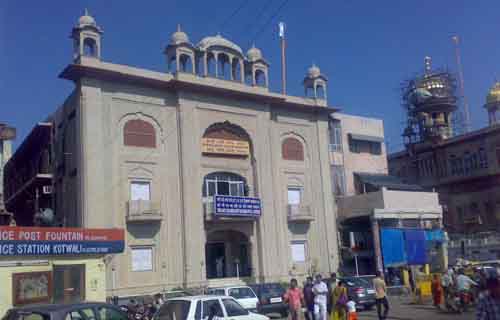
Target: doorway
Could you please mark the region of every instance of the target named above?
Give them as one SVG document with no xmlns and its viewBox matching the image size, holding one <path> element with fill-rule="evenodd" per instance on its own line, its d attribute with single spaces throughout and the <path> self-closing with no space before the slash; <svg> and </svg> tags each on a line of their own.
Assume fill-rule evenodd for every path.
<svg viewBox="0 0 500 320">
<path fill-rule="evenodd" d="M 54 283 L 54 303 L 73 303 L 83 301 L 85 300 L 85 265 L 81 264 L 76 265 L 57 265 L 53 267 Z"/>
<path fill-rule="evenodd" d="M 250 244 L 247 237 L 242 233 L 230 230 L 212 232 L 208 234 L 205 248 L 206 258 L 206 269 L 207 279 L 234 277 L 250 277 L 252 272 L 251 266 L 250 251 Z"/>
</svg>

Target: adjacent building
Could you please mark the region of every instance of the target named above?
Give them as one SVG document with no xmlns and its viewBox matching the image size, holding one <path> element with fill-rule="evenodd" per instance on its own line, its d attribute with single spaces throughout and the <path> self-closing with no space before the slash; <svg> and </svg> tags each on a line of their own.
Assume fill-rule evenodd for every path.
<svg viewBox="0 0 500 320">
<path fill-rule="evenodd" d="M 449 249 L 450 262 L 455 263 L 458 257 L 470 260 L 487 260 L 500 258 L 500 239 L 498 235 L 500 224 L 500 150 L 500 127 L 498 123 L 497 111 L 500 104 L 500 84 L 496 82 L 487 96 L 485 107 L 489 116 L 489 126 L 481 129 L 458 135 L 454 134 L 456 123 L 452 121 L 452 113 L 457 111 L 457 99 L 455 95 L 454 81 L 450 74 L 431 70 L 429 65 L 424 74 L 411 81 L 410 85 L 404 91 L 404 104 L 407 108 L 409 124 L 404 133 L 406 149 L 389 155 L 389 170 L 391 174 L 399 177 L 409 183 L 418 184 L 429 190 L 434 190 L 439 193 L 439 200 L 444 210 L 444 224 L 450 238 Z"/>
<path fill-rule="evenodd" d="M 445 266 L 443 243 L 444 239 L 441 227 L 442 212 L 437 193 L 424 191 L 420 186 L 404 183 L 400 178 L 389 175 L 384 134 L 383 122 L 377 119 L 334 113 L 330 123 L 330 162 L 332 166 L 332 183 L 338 208 L 338 225 L 341 238 L 340 245 L 342 272 L 354 274 L 374 274 L 378 270 L 385 270 L 390 280 L 408 278 L 401 271 L 419 266 L 430 265 L 432 269 L 439 270 Z M 418 258 L 408 253 L 411 252 L 418 252 Z"/>
<path fill-rule="evenodd" d="M 101 29 L 93 18 L 87 14 L 80 18 L 72 33 L 75 49 L 73 62 L 64 69 L 60 77 L 74 82 L 75 89 L 62 105 L 43 122 L 36 125 L 6 166 L 6 190 L 7 208 L 13 212 L 19 225 L 48 224 L 89 228 L 125 228 L 126 252 L 107 260 L 107 296 L 152 293 L 179 286 L 206 286 L 241 281 L 280 281 L 316 272 L 327 273 L 338 268 L 336 206 L 332 195 L 328 142 L 330 114 L 336 110 L 327 106 L 326 94 L 327 79 L 317 66 L 310 67 L 303 81 L 307 96 L 300 97 L 274 93 L 269 90 L 269 64 L 259 48 L 252 47 L 245 53 L 238 45 L 219 35 L 204 38 L 195 45 L 179 27 L 165 49 L 167 72 L 159 72 L 107 62 L 101 59 Z"/>
<path fill-rule="evenodd" d="M 16 136 L 16 129 L 5 124 L 0 122 L 0 214 L 4 215 L 6 213 L 4 203 L 3 176 L 4 178 L 4 166 L 10 158 L 12 153 L 12 146 L 11 142 Z M 0 218 L 2 221 L 7 219 Z"/>
</svg>

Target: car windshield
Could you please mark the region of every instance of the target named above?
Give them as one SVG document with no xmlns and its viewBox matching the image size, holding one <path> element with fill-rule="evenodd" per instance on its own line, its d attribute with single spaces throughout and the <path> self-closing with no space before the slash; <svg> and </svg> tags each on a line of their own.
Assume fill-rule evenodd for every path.
<svg viewBox="0 0 500 320">
<path fill-rule="evenodd" d="M 346 282 L 348 286 L 369 287 L 370 287 L 370 285 L 368 281 L 364 279 L 352 277 L 348 278 L 343 278 L 342 280 Z"/>
<path fill-rule="evenodd" d="M 250 298 L 254 298 L 256 297 L 252 290 L 250 288 L 246 287 L 242 287 L 238 288 L 230 288 L 228 294 L 236 299 L 243 299 Z"/>
<path fill-rule="evenodd" d="M 3 319 L 16 320 L 50 320 L 50 316 L 49 315 L 36 312 L 16 312 L 18 313 L 11 312 L 13 313 L 8 313 L 12 316 L 8 318 L 4 317 Z"/>
<path fill-rule="evenodd" d="M 190 308 L 191 302 L 182 300 L 171 300 L 167 301 L 163 304 L 158 312 L 157 319 L 160 320 L 186 320 L 188 316 Z"/>
<path fill-rule="evenodd" d="M 281 296 L 283 295 L 285 291 L 283 287 L 281 285 L 277 284 L 265 284 L 261 286 L 261 294 L 268 296 Z"/>
</svg>

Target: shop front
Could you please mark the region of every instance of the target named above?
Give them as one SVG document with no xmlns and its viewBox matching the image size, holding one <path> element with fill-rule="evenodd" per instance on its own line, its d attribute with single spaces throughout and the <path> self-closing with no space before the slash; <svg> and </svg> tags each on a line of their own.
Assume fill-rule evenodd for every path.
<svg viewBox="0 0 500 320">
<path fill-rule="evenodd" d="M 9 308 L 28 305 L 36 303 L 70 303 L 82 301 L 106 301 L 106 255 L 123 252 L 124 246 L 124 230 L 114 229 L 43 228 L 33 227 L 0 227 L 0 282 L 4 288 L 0 292 L 0 314 L 4 314 Z"/>
</svg>

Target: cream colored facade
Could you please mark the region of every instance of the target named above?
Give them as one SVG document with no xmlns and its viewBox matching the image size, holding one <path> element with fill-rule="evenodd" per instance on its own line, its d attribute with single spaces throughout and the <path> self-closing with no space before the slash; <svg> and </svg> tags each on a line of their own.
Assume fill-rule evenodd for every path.
<svg viewBox="0 0 500 320">
<path fill-rule="evenodd" d="M 335 113 L 332 117 L 332 122 L 330 132 L 330 162 L 333 167 L 332 172 L 337 168 L 343 168 L 345 177 L 344 182 L 344 191 L 342 195 L 355 195 L 354 172 L 360 172 L 386 174 L 388 173 L 386 148 L 384 141 L 384 132 L 383 121 L 380 119 L 357 116 L 340 113 Z M 362 135 L 376 139 L 380 141 L 380 152 L 376 154 L 365 148 L 355 153 L 351 147 L 352 134 L 360 136 Z M 340 129 L 341 143 L 340 147 L 334 146 L 335 140 L 333 129 L 334 129 L 334 122 L 337 122 Z"/>
<path fill-rule="evenodd" d="M 75 60 L 63 72 L 60 77 L 74 81 L 76 89 L 50 118 L 54 125 L 54 197 L 56 220 L 67 226 L 90 228 L 124 228 L 126 232 L 126 253 L 113 256 L 107 266 L 107 296 L 154 293 L 179 286 L 194 287 L 248 281 L 280 281 L 312 272 L 328 273 L 338 268 L 336 210 L 331 190 L 328 139 L 329 114 L 335 110 L 328 107 L 325 99 L 315 96 L 307 98 L 271 93 L 267 86 L 268 65 L 257 48 L 250 49 L 246 56 L 242 56 L 238 46 L 219 36 L 204 38 L 196 48 L 180 30 L 174 34 L 166 52 L 169 60 L 177 63 L 177 70 L 164 73 L 101 61 L 100 30 L 91 16 L 83 16 L 73 31 L 75 42 Z M 246 196 L 261 199 L 261 216 L 256 218 L 234 217 L 215 218 L 210 197 L 202 195 L 207 175 L 222 172 L 242 177 L 246 184 Z M 247 157 L 202 154 L 202 138 L 213 125 L 235 129 L 249 139 L 250 153 Z M 125 125 L 132 120 L 141 120 L 154 127 L 155 147 L 130 146 L 124 143 Z M 232 63 L 239 57 L 241 78 L 233 74 L 229 80 L 208 75 L 207 57 L 229 51 Z M 207 252 L 209 243 L 224 243 L 223 277 L 207 277 Z M 300 142 L 303 152 L 303 160 L 285 160 L 281 149 L 287 138 Z M 131 184 L 137 180 L 149 184 L 149 200 L 140 202 L 131 201 Z M 181 54 L 186 52 L 191 57 L 202 55 L 203 69 L 193 62 L 191 71 L 185 71 Z M 315 78 L 324 86 L 326 79 L 315 65 L 306 77 L 309 86 L 312 81 L 316 95 Z M 288 187 L 300 189 L 300 204 L 289 202 Z M 234 278 L 238 262 L 247 267 L 239 279 Z M 91 53 L 89 57 L 82 51 L 88 35 Z M 141 265 L 141 260 L 151 260 L 151 266 Z M 258 84 L 259 69 L 265 78 Z M 145 249 L 141 255 L 134 253 L 136 249 Z M 243 75 L 252 78 L 246 84 Z"/>
</svg>

